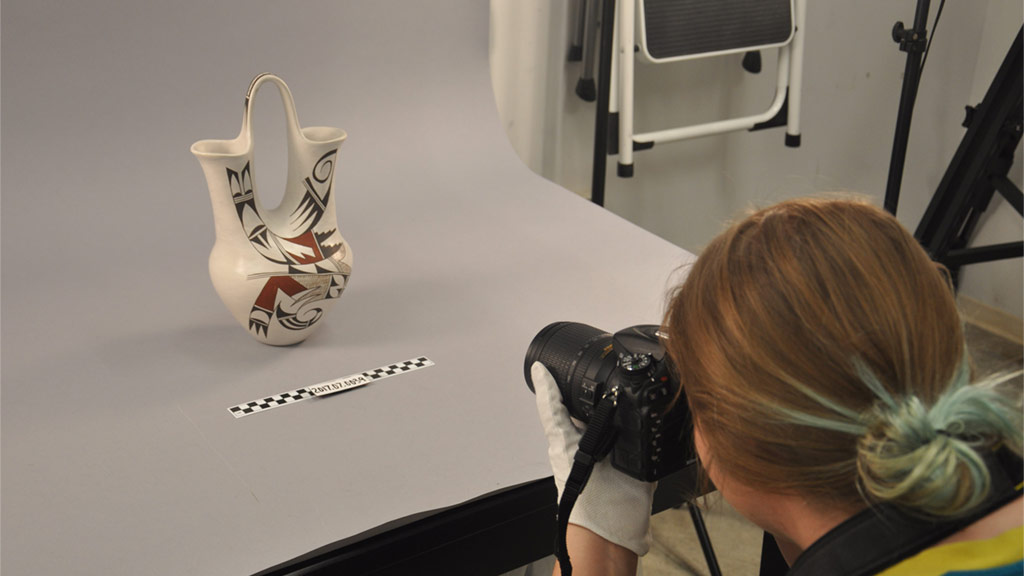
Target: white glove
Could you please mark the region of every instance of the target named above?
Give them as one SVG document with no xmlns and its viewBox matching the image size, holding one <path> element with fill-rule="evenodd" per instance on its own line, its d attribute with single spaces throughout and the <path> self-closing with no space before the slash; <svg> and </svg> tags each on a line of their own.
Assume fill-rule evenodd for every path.
<svg viewBox="0 0 1024 576">
<path fill-rule="evenodd" d="M 641 556 L 647 553 L 651 544 L 650 521 L 653 496 L 657 484 L 640 481 L 614 469 L 607 457 L 596 464 L 570 515 L 569 522 L 586 528 L 607 540 L 624 547 Z M 584 431 L 575 425 L 563 403 L 561 394 L 556 383 L 547 368 L 539 362 L 535 362 L 530 369 L 535 390 L 538 412 L 549 443 L 549 458 L 560 500 L 573 463 L 573 458 Z"/>
</svg>

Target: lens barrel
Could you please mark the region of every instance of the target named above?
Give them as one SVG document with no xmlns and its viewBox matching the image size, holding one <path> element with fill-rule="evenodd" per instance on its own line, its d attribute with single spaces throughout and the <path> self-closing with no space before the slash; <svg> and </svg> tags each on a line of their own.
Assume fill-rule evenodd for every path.
<svg viewBox="0 0 1024 576">
<path fill-rule="evenodd" d="M 593 403 L 603 395 L 604 390 L 588 390 L 584 385 L 585 381 L 603 386 L 607 376 L 616 365 L 615 356 L 609 356 L 612 350 L 612 334 L 585 324 L 564 321 L 550 324 L 539 332 L 528 347 L 524 365 L 525 379 L 530 390 L 534 391 L 531 373 L 532 364 L 538 361 L 546 366 L 554 378 L 562 395 L 564 403 L 573 417 L 588 423 Z"/>
</svg>

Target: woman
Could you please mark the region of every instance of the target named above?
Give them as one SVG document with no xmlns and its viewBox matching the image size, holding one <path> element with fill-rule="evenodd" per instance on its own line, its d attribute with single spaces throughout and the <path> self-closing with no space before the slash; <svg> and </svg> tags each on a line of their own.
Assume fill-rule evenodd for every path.
<svg viewBox="0 0 1024 576">
<path fill-rule="evenodd" d="M 887 522 L 917 526 L 924 534 L 879 558 L 854 558 L 864 573 L 933 575 L 1002 567 L 1010 574 L 1021 574 L 1024 508 L 1018 487 L 995 494 L 1002 476 L 995 455 L 1022 454 L 1019 375 L 973 383 L 960 319 L 948 278 L 893 216 L 857 200 L 792 200 L 755 213 L 720 235 L 705 249 L 672 297 L 664 322 L 665 346 L 694 419 L 694 444 L 705 472 L 726 500 L 751 521 L 773 534 L 789 564 L 815 566 L 816 573 L 841 574 L 854 570 L 840 556 L 852 547 L 849 532 L 884 515 Z M 568 543 L 576 574 L 635 574 L 637 559 L 649 547 L 649 510 L 653 486 L 626 477 L 601 462 L 571 516 Z M 557 388 L 544 366 L 534 365 L 532 376 L 560 491 L 579 433 L 563 409 Z"/>
</svg>

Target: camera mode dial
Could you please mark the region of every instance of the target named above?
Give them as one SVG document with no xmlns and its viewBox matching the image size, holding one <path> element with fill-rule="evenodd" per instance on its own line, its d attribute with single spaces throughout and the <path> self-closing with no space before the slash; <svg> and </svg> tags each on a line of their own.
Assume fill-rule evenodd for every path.
<svg viewBox="0 0 1024 576">
<path fill-rule="evenodd" d="M 651 358 L 649 354 L 620 354 L 618 360 L 618 366 L 630 374 L 647 370 L 651 364 Z"/>
</svg>

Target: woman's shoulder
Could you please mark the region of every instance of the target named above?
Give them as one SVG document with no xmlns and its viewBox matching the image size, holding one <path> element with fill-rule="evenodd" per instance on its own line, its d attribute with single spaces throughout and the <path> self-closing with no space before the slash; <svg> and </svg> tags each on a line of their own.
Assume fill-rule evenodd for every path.
<svg viewBox="0 0 1024 576">
<path fill-rule="evenodd" d="M 1020 528 L 1024 522 L 1024 495 L 1016 498 L 940 542 L 939 545 L 984 540 L 1003 534 L 1015 528 Z"/>
<path fill-rule="evenodd" d="M 1024 573 L 1024 528 L 1021 524 L 1023 520 L 1019 513 L 1022 502 L 1018 499 L 937 545 L 927 549 L 881 572 L 878 576 L 940 576 L 949 574 L 987 576 L 1018 575 Z M 1005 518 L 1011 512 L 1015 517 L 1015 525 L 992 535 L 992 530 L 1005 528 Z"/>
</svg>

